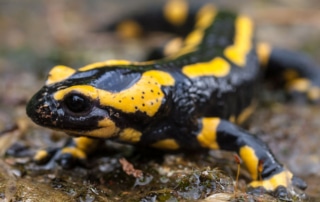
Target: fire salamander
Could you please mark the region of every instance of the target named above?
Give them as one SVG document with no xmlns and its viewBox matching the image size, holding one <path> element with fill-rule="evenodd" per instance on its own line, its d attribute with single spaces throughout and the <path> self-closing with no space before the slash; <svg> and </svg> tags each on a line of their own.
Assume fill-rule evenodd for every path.
<svg viewBox="0 0 320 202">
<path fill-rule="evenodd" d="M 162 31 L 175 33 L 178 37 L 168 43 L 158 55 L 156 59 L 143 62 L 135 62 L 124 60 L 111 60 L 90 64 L 77 70 L 64 66 L 56 66 L 50 71 L 45 86 L 35 94 L 27 106 L 27 114 L 36 124 L 65 132 L 69 135 L 74 136 L 73 143 L 62 148 L 60 152 L 60 163 L 67 164 L 70 159 L 84 160 L 101 139 L 109 139 L 142 147 L 150 147 L 167 150 L 177 150 L 181 149 L 196 150 L 201 148 L 225 150 L 238 153 L 253 178 L 250 187 L 285 193 L 291 185 L 305 190 L 306 184 L 278 162 L 266 144 L 254 135 L 238 126 L 245 120 L 252 110 L 253 98 L 262 73 L 268 71 L 278 75 L 285 75 L 285 86 L 290 92 L 300 94 L 311 100 L 318 100 L 320 96 L 320 68 L 304 55 L 254 42 L 254 24 L 248 17 L 225 11 L 219 11 L 211 4 L 200 5 L 196 8 L 181 0 L 173 0 L 166 3 L 163 10 L 159 8 L 122 19 L 106 28 L 127 37 L 137 36 L 152 31 Z M 52 157 L 48 150 L 41 150 L 35 156 L 35 160 L 39 162 Z"/>
</svg>

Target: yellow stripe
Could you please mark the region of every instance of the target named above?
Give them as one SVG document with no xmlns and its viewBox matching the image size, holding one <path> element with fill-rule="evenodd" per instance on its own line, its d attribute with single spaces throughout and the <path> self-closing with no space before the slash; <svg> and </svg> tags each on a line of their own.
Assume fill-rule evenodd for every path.
<svg viewBox="0 0 320 202">
<path fill-rule="evenodd" d="M 195 25 L 197 29 L 205 29 L 209 27 L 212 24 L 217 12 L 216 13 L 216 9 L 212 4 L 208 4 L 204 6 L 198 11 L 196 18 L 196 23 Z"/>
<path fill-rule="evenodd" d="M 218 124 L 219 126 L 220 120 L 219 118 L 203 118 L 202 121 L 202 129 L 198 136 L 197 137 L 198 141 L 202 147 L 206 148 L 215 149 L 219 149 L 219 146 L 217 142 L 216 143 L 216 139 L 217 133 L 216 135 Z"/>
<path fill-rule="evenodd" d="M 229 46 L 225 49 L 224 54 L 227 58 L 237 65 L 243 67 L 246 63 L 246 57 L 249 51 L 251 50 L 252 46 L 253 28 L 253 24 L 250 18 L 243 16 L 239 16 L 236 20 L 235 25 L 236 29 L 235 33 L 234 44 L 230 46 Z"/>
<path fill-rule="evenodd" d="M 228 74 L 230 71 L 230 64 L 225 60 L 222 58 L 218 57 L 208 62 L 196 63 L 197 64 L 188 65 L 183 67 L 182 72 L 187 76 L 191 78 L 203 76 L 211 76 L 222 77 L 228 75 Z"/>
<path fill-rule="evenodd" d="M 187 36 L 184 41 L 184 44 L 180 51 L 177 52 L 177 54 L 173 55 L 172 58 L 176 58 L 189 53 L 197 50 L 197 45 L 198 47 L 201 43 L 204 36 L 205 31 L 213 22 L 217 13 L 216 12 L 216 8 L 209 4 L 201 8 L 197 14 L 196 25 L 196 29 L 189 34 Z"/>
</svg>

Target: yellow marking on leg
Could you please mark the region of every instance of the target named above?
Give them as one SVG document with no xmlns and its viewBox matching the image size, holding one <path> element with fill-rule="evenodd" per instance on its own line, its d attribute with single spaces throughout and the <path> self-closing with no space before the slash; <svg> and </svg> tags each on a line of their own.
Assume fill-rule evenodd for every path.
<svg viewBox="0 0 320 202">
<path fill-rule="evenodd" d="M 164 7 L 163 15 L 167 21 L 176 26 L 180 26 L 184 24 L 188 16 L 188 11 L 189 7 L 187 2 L 184 0 L 169 0 Z"/>
<path fill-rule="evenodd" d="M 84 137 L 80 137 L 78 138 L 74 138 L 73 141 L 75 142 L 76 146 L 76 147 L 85 152 L 88 153 L 95 150 L 97 146 L 98 141 L 99 140 L 90 138 Z"/>
<path fill-rule="evenodd" d="M 220 119 L 218 118 L 203 118 L 202 121 L 202 129 L 200 133 L 198 134 L 197 139 L 201 146 L 205 148 L 215 149 L 219 149 L 219 146 L 217 142 L 216 141 L 217 132 L 217 128 L 220 122 Z"/>
<path fill-rule="evenodd" d="M 35 161 L 40 161 L 47 158 L 49 154 L 48 153 L 46 150 L 38 150 L 34 156 L 33 159 Z"/>
<path fill-rule="evenodd" d="M 260 63 L 263 67 L 266 67 L 270 58 L 271 51 L 272 49 L 270 45 L 266 43 L 259 43 L 257 46 L 257 53 Z"/>
<path fill-rule="evenodd" d="M 307 79 L 303 78 L 298 78 L 300 79 L 295 79 L 288 83 L 287 86 L 286 86 L 289 91 L 295 91 L 300 92 L 304 93 L 302 92 L 307 92 L 307 91 L 310 87 L 311 86 L 311 82 Z"/>
<path fill-rule="evenodd" d="M 164 48 L 164 52 L 163 50 L 165 56 L 173 55 L 174 54 L 178 52 L 181 48 L 183 44 L 183 42 L 182 38 L 178 37 L 177 37 L 173 39 L 169 42 L 168 42 Z"/>
<path fill-rule="evenodd" d="M 268 191 L 274 191 L 277 187 L 282 186 L 286 187 L 287 189 L 291 184 L 291 180 L 293 176 L 293 175 L 290 171 L 286 170 L 272 176 L 271 178 L 260 181 L 257 180 L 252 182 L 248 185 L 254 188 L 263 187 Z"/>
<path fill-rule="evenodd" d="M 141 132 L 136 130 L 132 128 L 127 128 L 123 130 L 122 130 L 119 135 L 119 140 L 130 143 L 135 143 L 139 142 L 142 135 L 142 133 Z"/>
<path fill-rule="evenodd" d="M 198 29 L 205 29 L 209 27 L 212 24 L 217 13 L 216 9 L 213 5 L 209 4 L 208 4 L 204 6 L 198 11 L 196 18 L 196 22 L 195 27 Z"/>
<path fill-rule="evenodd" d="M 76 70 L 66 66 L 58 65 L 60 66 L 56 66 L 50 70 L 46 83 L 46 85 L 50 85 L 64 80 L 68 78 L 76 72 Z"/>
<path fill-rule="evenodd" d="M 138 37 L 142 34 L 143 30 L 141 26 L 136 22 L 132 20 L 126 20 L 117 25 L 116 30 L 120 37 L 127 39 L 133 38 L 137 38 Z"/>
<path fill-rule="evenodd" d="M 156 114 L 162 103 L 165 98 L 165 95 L 160 87 L 165 86 L 173 86 L 175 82 L 174 78 L 168 73 L 158 70 L 151 70 L 143 73 L 139 81 L 129 88 L 116 93 L 98 89 L 88 85 L 77 85 L 58 91 L 54 94 L 54 99 L 59 100 L 63 100 L 65 96 L 72 92 L 77 92 L 83 95 L 88 97 L 93 100 L 99 101 L 102 106 L 108 106 L 127 113 L 134 113 L 138 111 L 146 114 L 151 117 Z M 98 136 L 104 135 L 97 130 L 95 134 Z M 110 120 L 107 120 L 107 125 L 113 125 L 114 123 L 110 124 Z"/>
<path fill-rule="evenodd" d="M 227 75 L 230 71 L 230 65 L 227 61 L 220 57 L 217 57 L 212 60 L 208 62 L 197 63 L 195 64 L 185 66 L 182 68 L 182 72 L 187 76 L 191 78 L 205 76 L 210 76 L 223 77 Z"/>
<path fill-rule="evenodd" d="M 71 154 L 74 158 L 79 159 L 86 159 L 87 156 L 85 152 L 77 148 L 73 147 L 66 147 L 62 149 L 61 152 L 63 154 Z"/>
<path fill-rule="evenodd" d="M 248 146 L 242 146 L 240 149 L 240 150 L 239 154 L 241 158 L 246 166 L 249 172 L 250 173 L 253 180 L 257 180 L 258 178 L 258 166 L 259 160 L 255 153 L 254 149 Z"/>
<path fill-rule="evenodd" d="M 241 67 L 243 67 L 246 63 L 246 57 L 252 47 L 253 26 L 253 24 L 249 17 L 243 16 L 239 16 L 236 20 L 235 25 L 236 29 L 235 33 L 234 44 L 230 46 L 227 47 L 224 51 L 224 55 L 230 60 L 237 65 Z"/>
<path fill-rule="evenodd" d="M 152 147 L 160 149 L 175 150 L 179 149 L 179 144 L 173 139 L 166 139 L 158 141 L 155 143 L 151 144 Z"/>
</svg>

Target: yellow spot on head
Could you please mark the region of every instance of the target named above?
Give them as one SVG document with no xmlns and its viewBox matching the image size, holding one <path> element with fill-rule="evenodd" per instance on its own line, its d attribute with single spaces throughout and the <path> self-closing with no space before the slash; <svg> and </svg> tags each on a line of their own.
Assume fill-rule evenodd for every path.
<svg viewBox="0 0 320 202">
<path fill-rule="evenodd" d="M 250 183 L 250 186 L 254 188 L 263 187 L 268 191 L 274 191 L 277 187 L 282 186 L 286 187 L 287 189 L 291 184 L 291 180 L 293 176 L 293 175 L 290 171 L 286 170 L 272 176 L 271 178 L 260 181 L 257 181 L 257 180 Z"/>
<path fill-rule="evenodd" d="M 216 141 L 216 134 L 218 126 L 220 122 L 220 119 L 218 118 L 203 118 L 202 121 L 202 129 L 200 133 L 198 134 L 197 138 L 202 147 L 213 149 L 219 149 L 219 146 L 217 142 Z"/>
<path fill-rule="evenodd" d="M 229 46 L 225 49 L 224 54 L 227 58 L 237 65 L 240 66 L 244 66 L 246 63 L 246 57 L 252 47 L 253 28 L 253 24 L 251 20 L 247 17 L 243 16 L 239 16 L 236 20 L 235 25 L 236 29 L 235 33 L 234 44 L 230 46 Z"/>
<path fill-rule="evenodd" d="M 267 66 L 270 56 L 271 52 L 271 46 L 269 44 L 265 43 L 259 43 L 257 46 L 257 52 L 259 60 L 261 65 L 265 67 L 266 66 Z"/>
<path fill-rule="evenodd" d="M 155 148 L 161 149 L 174 150 L 179 149 L 179 146 L 177 142 L 173 139 L 166 139 L 158 141 L 157 142 L 152 144 L 151 146 Z"/>
<path fill-rule="evenodd" d="M 176 26 L 181 26 L 186 21 L 188 14 L 188 3 L 184 0 L 171 0 L 167 2 L 164 8 L 164 16 L 167 21 Z"/>
<path fill-rule="evenodd" d="M 116 28 L 116 30 L 120 37 L 129 39 L 131 38 L 135 38 L 139 37 L 142 33 L 142 29 L 140 25 L 136 22 L 132 20 L 128 20 L 121 22 Z"/>
<path fill-rule="evenodd" d="M 142 133 L 132 128 L 127 128 L 123 130 L 122 130 L 119 135 L 119 140 L 125 142 L 131 143 L 135 143 L 139 142 L 141 137 Z"/>
<path fill-rule="evenodd" d="M 161 88 L 163 86 L 170 86 L 174 85 L 175 80 L 170 74 L 162 71 L 156 70 L 151 70 L 144 73 L 143 74 L 139 81 L 129 88 L 119 92 L 114 93 L 92 87 L 94 86 L 82 85 L 73 86 L 59 91 L 54 94 L 54 98 L 57 100 L 61 100 L 72 91 L 80 93 L 88 97 L 93 100 L 99 100 L 100 104 L 104 106 L 112 107 L 120 111 L 127 113 L 134 113 L 138 111 L 146 114 L 151 117 L 157 112 L 161 105 L 164 97 L 165 96 Z M 96 130 L 93 136 L 100 137 L 104 137 L 103 132 L 103 128 Z M 110 124 L 109 120 L 105 120 L 107 125 Z M 108 131 L 105 131 L 106 134 L 109 134 Z M 104 122 L 100 123 L 103 124 Z"/>
<path fill-rule="evenodd" d="M 258 166 L 259 160 L 255 153 L 254 149 L 248 146 L 242 146 L 239 153 L 241 158 L 246 166 L 251 175 L 252 179 L 256 180 L 257 178 L 258 180 Z"/>
<path fill-rule="evenodd" d="M 154 79 L 160 84 L 164 86 L 173 86 L 175 82 L 174 78 L 169 74 L 169 73 L 157 70 L 151 70 L 144 73 L 143 76 L 147 76 Z"/>
<path fill-rule="evenodd" d="M 222 77 L 228 75 L 228 74 L 230 71 L 230 65 L 227 61 L 220 57 L 217 57 L 212 60 L 208 62 L 196 63 L 197 64 L 188 65 L 183 67 L 182 72 L 186 75 L 191 78 L 205 76 L 211 76 Z"/>
<path fill-rule="evenodd" d="M 64 80 L 68 78 L 77 71 L 69 67 L 60 65 L 59 66 L 55 66 L 55 67 L 51 69 L 48 75 L 48 78 L 46 82 L 46 85 L 50 85 Z"/>
</svg>

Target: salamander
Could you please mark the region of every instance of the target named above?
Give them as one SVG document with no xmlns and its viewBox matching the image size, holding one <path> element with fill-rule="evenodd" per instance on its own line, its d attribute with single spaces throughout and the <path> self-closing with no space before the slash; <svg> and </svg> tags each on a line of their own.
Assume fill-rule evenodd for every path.
<svg viewBox="0 0 320 202">
<path fill-rule="evenodd" d="M 237 153 L 252 176 L 251 188 L 263 188 L 268 191 L 276 191 L 285 192 L 292 184 L 301 189 L 306 189 L 306 184 L 289 170 L 279 163 L 266 144 L 257 137 L 239 126 L 253 110 L 254 99 L 262 74 L 267 71 L 280 75 L 290 71 L 295 72 L 285 78 L 285 85 L 288 91 L 300 94 L 310 100 L 318 100 L 320 96 L 320 70 L 317 64 L 302 54 L 270 46 L 263 43 L 256 43 L 254 36 L 254 26 L 252 20 L 244 15 L 238 15 L 228 11 L 220 11 L 210 4 L 204 4 L 194 8 L 182 0 L 167 1 L 164 7 L 120 19 L 106 28 L 126 37 L 135 37 L 151 31 L 161 31 L 174 33 L 178 36 L 159 52 L 153 59 L 142 62 L 123 60 L 109 60 L 90 64 L 76 70 L 66 66 L 55 66 L 49 73 L 45 85 L 32 98 L 26 108 L 28 116 L 39 125 L 64 132 L 74 137 L 73 143 L 60 149 L 60 163 L 68 163 L 70 159 L 84 160 L 100 140 L 109 139 L 141 147 L 149 147 L 166 150 L 198 150 L 203 148 L 215 150 L 219 149 Z M 34 159 L 39 162 L 51 157 L 49 150 L 39 150 Z"/>
</svg>

